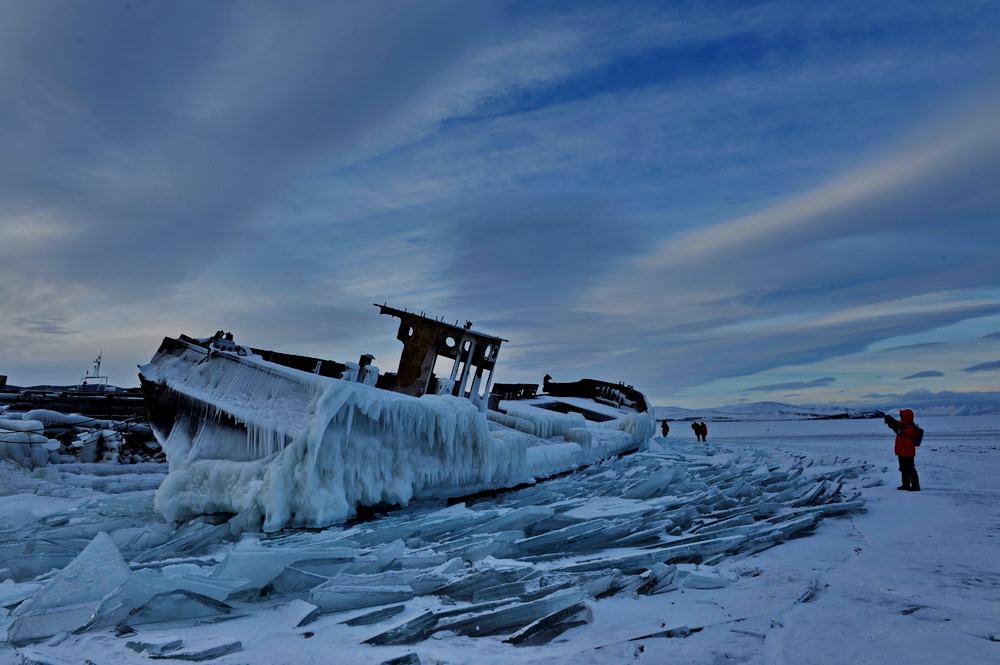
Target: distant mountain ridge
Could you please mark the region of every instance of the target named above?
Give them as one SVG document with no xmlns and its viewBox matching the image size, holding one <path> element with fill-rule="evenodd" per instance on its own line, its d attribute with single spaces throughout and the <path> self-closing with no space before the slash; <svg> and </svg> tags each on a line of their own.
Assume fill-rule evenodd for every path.
<svg viewBox="0 0 1000 665">
<path fill-rule="evenodd" d="M 712 421 L 791 420 L 850 419 L 880 418 L 886 415 L 884 411 L 876 409 L 856 409 L 832 405 L 794 405 L 777 402 L 755 402 L 752 403 L 705 409 L 688 409 L 680 407 L 670 407 L 658 406 L 654 407 L 655 417 L 659 420 L 708 420 Z"/>
</svg>

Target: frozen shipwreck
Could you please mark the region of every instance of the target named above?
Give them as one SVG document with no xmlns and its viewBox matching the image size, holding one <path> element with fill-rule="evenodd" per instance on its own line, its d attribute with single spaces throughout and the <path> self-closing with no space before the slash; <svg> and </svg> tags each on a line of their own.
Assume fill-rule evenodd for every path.
<svg viewBox="0 0 1000 665">
<path fill-rule="evenodd" d="M 575 383 L 554 383 L 546 375 L 542 394 L 534 384 L 494 384 L 493 373 L 503 339 L 407 311 L 376 304 L 381 313 L 397 317 L 403 349 L 397 372 L 380 373 L 369 355 L 344 363 L 243 346 L 222 331 L 211 338 L 165 338 L 150 363 L 139 368 L 150 425 L 166 453 L 170 471 L 156 494 L 156 509 L 171 521 L 210 513 L 243 513 L 267 532 L 287 527 L 322 527 L 352 518 L 359 506 L 404 505 L 417 496 L 451 497 L 514 486 L 570 470 L 637 448 L 654 433 L 654 420 L 644 396 L 630 386 L 586 379 Z M 438 376 L 438 364 L 449 369 Z"/>
</svg>

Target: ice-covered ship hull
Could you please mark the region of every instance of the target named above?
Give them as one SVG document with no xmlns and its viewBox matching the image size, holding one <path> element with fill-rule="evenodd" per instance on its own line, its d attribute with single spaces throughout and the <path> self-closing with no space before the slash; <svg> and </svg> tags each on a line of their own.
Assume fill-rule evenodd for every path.
<svg viewBox="0 0 1000 665">
<path fill-rule="evenodd" d="M 344 364 L 242 347 L 221 335 L 207 340 L 166 338 L 150 363 L 139 368 L 150 423 L 167 456 L 170 471 L 156 494 L 156 507 L 167 519 L 178 520 L 200 514 L 244 512 L 258 518 L 265 532 L 289 526 L 318 527 L 349 520 L 360 506 L 406 504 L 416 496 L 450 497 L 509 487 L 564 472 L 638 447 L 653 434 L 654 421 L 642 395 L 628 387 L 597 384 L 582 395 L 534 395 L 531 389 L 515 395 L 479 391 L 484 369 L 491 375 L 500 339 L 383 306 L 383 312 L 401 317 L 400 336 L 405 346 L 398 373 L 382 375 L 365 362 Z M 452 379 L 434 376 L 434 357 L 453 358 Z"/>
</svg>

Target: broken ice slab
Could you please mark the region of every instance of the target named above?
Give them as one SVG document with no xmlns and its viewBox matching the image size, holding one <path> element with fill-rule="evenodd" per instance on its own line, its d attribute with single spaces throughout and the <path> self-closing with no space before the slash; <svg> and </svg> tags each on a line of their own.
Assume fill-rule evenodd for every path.
<svg viewBox="0 0 1000 665">
<path fill-rule="evenodd" d="M 172 538 L 163 544 L 143 552 L 132 559 L 132 563 L 146 563 L 201 553 L 224 542 L 233 538 L 231 528 L 227 523 L 215 524 L 207 523 L 203 518 L 198 518 L 188 523 L 174 534 Z"/>
<path fill-rule="evenodd" d="M 785 505 L 781 503 L 775 502 L 770 500 L 719 512 L 712 515 L 714 519 L 721 520 L 740 515 L 750 515 L 758 520 L 772 516 L 785 509 Z M 711 521 L 705 523 L 710 523 Z"/>
<path fill-rule="evenodd" d="M 447 562 L 449 558 L 447 554 L 438 552 L 429 549 L 424 551 L 411 552 L 398 558 L 396 562 L 401 567 L 405 569 L 416 568 L 427 568 L 439 566 Z"/>
<path fill-rule="evenodd" d="M 694 633 L 704 630 L 704 627 L 691 628 L 686 625 L 679 625 L 667 629 L 644 635 L 628 638 L 628 641 L 635 641 L 652 639 L 657 638 L 682 638 L 687 637 Z"/>
<path fill-rule="evenodd" d="M 138 527 L 124 528 L 109 532 L 112 538 L 125 559 L 129 559 L 136 556 L 145 551 L 164 544 L 169 540 L 171 531 L 168 525 L 161 523 L 153 523 Z"/>
<path fill-rule="evenodd" d="M 146 636 L 140 639 L 132 640 L 126 642 L 126 647 L 140 653 L 146 652 L 150 655 L 160 655 L 178 650 L 183 645 L 183 640 L 176 637 L 168 637 L 158 638 L 154 636 Z"/>
<path fill-rule="evenodd" d="M 710 520 L 692 529 L 692 534 L 705 533 L 715 533 L 733 527 L 752 525 L 756 522 L 752 516 L 744 513 L 745 514 L 738 515 L 725 519 Z"/>
<path fill-rule="evenodd" d="M 455 600 L 471 601 L 476 594 L 488 589 L 524 580 L 533 575 L 535 571 L 529 568 L 509 570 L 501 570 L 496 568 L 488 567 L 471 572 L 440 587 L 436 592 L 440 595 L 446 596 Z"/>
<path fill-rule="evenodd" d="M 365 613 L 342 622 L 344 625 L 353 626 L 368 625 L 380 622 L 393 617 L 405 610 L 405 605 L 400 604 Z"/>
<path fill-rule="evenodd" d="M 662 495 L 666 492 L 671 490 L 671 485 L 685 476 L 687 472 L 685 468 L 677 466 L 671 466 L 653 473 L 651 476 L 646 476 L 639 482 L 621 494 L 626 499 L 647 499 Z"/>
<path fill-rule="evenodd" d="M 474 527 L 499 516 L 500 510 L 486 510 L 474 511 L 469 509 L 463 504 L 457 504 L 448 508 L 437 511 L 426 517 L 416 536 L 425 541 L 430 542 L 442 540 L 445 536 L 461 534 Z"/>
<path fill-rule="evenodd" d="M 39 591 L 19 606 L 12 614 L 15 618 L 8 632 L 8 640 L 14 644 L 21 644 L 49 637 L 59 632 L 70 632 L 85 624 L 105 596 L 124 584 L 132 574 L 108 534 L 100 532 L 83 551 Z"/>
<path fill-rule="evenodd" d="M 632 535 L 641 530 L 644 522 L 641 518 L 623 521 L 610 521 L 601 528 L 589 534 L 583 535 L 575 539 L 572 544 L 572 549 L 578 552 L 584 552 L 608 548 L 621 539 Z"/>
<path fill-rule="evenodd" d="M 564 558 L 568 555 L 585 553 L 612 548 L 623 539 L 631 537 L 643 528 L 643 519 L 635 519 L 626 521 L 617 521 L 601 520 L 599 527 L 578 535 L 561 547 L 557 546 L 553 548 L 549 554 L 526 557 L 527 561 L 538 562 L 549 561 Z"/>
<path fill-rule="evenodd" d="M 789 488 L 783 491 L 768 496 L 769 501 L 784 505 L 789 502 L 810 491 L 814 488 L 815 482 L 811 479 L 802 479 L 800 478 L 791 484 Z"/>
<path fill-rule="evenodd" d="M 172 659 L 197 662 L 210 660 L 243 650 L 241 641 L 222 636 L 205 636 L 197 638 L 185 640 L 180 648 L 161 654 L 150 654 L 150 659 Z"/>
<path fill-rule="evenodd" d="M 401 538 L 381 545 L 370 553 L 375 556 L 379 564 L 380 568 L 384 570 L 394 562 L 405 552 L 406 548 L 404 541 Z"/>
<path fill-rule="evenodd" d="M 469 615 L 451 622 L 439 624 L 439 630 L 445 630 L 468 636 L 484 636 L 508 633 L 524 627 L 541 618 L 572 606 L 584 600 L 585 594 L 579 587 L 559 591 L 539 600 L 502 607 L 498 609 Z"/>
<path fill-rule="evenodd" d="M 313 595 L 322 594 L 328 589 L 341 586 L 360 587 L 409 586 L 419 595 L 430 594 L 448 583 L 451 577 L 436 569 L 408 569 L 404 570 L 393 570 L 367 575 L 357 575 L 345 573 L 338 575 L 314 590 Z"/>
<path fill-rule="evenodd" d="M 272 607 L 272 617 L 268 617 L 268 623 L 273 625 L 292 626 L 298 628 L 309 624 L 318 619 L 321 615 L 320 609 L 312 604 L 300 599 L 293 599 L 287 602 Z"/>
<path fill-rule="evenodd" d="M 231 606 L 203 595 L 183 590 L 176 590 L 155 595 L 130 613 L 123 619 L 123 623 L 131 627 L 150 624 L 169 624 L 177 626 L 188 626 L 204 623 L 208 620 L 218 620 L 231 614 L 233 610 Z"/>
<path fill-rule="evenodd" d="M 362 575 L 369 574 L 374 574 L 380 572 L 381 566 L 377 557 L 371 554 L 363 554 L 355 556 L 353 560 L 349 562 L 344 570 L 345 573 Z M 324 573 L 320 570 L 315 571 L 322 574 Z"/>
<path fill-rule="evenodd" d="M 329 585 L 315 588 L 310 595 L 311 602 L 318 606 L 323 612 L 337 612 L 402 602 L 412 599 L 416 595 L 412 587 L 404 585 L 368 586 Z"/>
<path fill-rule="evenodd" d="M 617 556 L 605 556 L 591 557 L 556 565 L 551 569 L 566 572 L 583 572 L 616 569 L 626 573 L 639 572 L 650 567 L 657 562 L 668 563 L 685 561 L 723 552 L 734 551 L 747 541 L 747 537 L 738 535 L 704 540 L 677 545 L 670 545 Z"/>
<path fill-rule="evenodd" d="M 655 562 L 648 570 L 639 575 L 639 583 L 635 592 L 646 595 L 653 595 L 665 591 L 672 583 L 677 573 L 678 567 L 674 565 L 670 565 L 659 562 Z"/>
<path fill-rule="evenodd" d="M 438 616 L 432 612 L 426 612 L 418 616 L 364 641 L 365 644 L 380 646 L 411 644 L 421 641 L 431 636 L 435 630 L 439 620 Z"/>
<path fill-rule="evenodd" d="M 382 662 L 381 665 L 421 665 L 421 661 L 418 654 L 414 653 L 409 653 L 402 656 L 396 657 Z"/>
<path fill-rule="evenodd" d="M 0 534 L 0 538 L 10 538 L 14 541 L 0 546 L 0 565 L 9 571 L 4 575 L 16 582 L 32 581 L 53 570 L 61 570 L 74 560 L 85 547 L 86 543 L 67 542 L 55 543 L 45 541 L 31 540 L 37 537 L 31 534 L 20 534 L 16 532 Z"/>
<path fill-rule="evenodd" d="M 866 501 L 858 499 L 855 499 L 837 503 L 831 503 L 815 507 L 816 512 L 823 516 L 830 516 L 860 510 L 864 507 Z"/>
<path fill-rule="evenodd" d="M 652 527 L 644 528 L 616 539 L 609 543 L 609 547 L 646 546 L 652 546 L 660 542 L 663 536 L 669 529 L 672 525 L 668 522 L 665 526 L 663 523 L 653 525 Z"/>
<path fill-rule="evenodd" d="M 301 594 L 306 594 L 314 588 L 328 581 L 330 577 L 318 574 L 293 566 L 288 566 L 262 589 L 262 594 L 266 595 L 275 594 L 283 596 L 289 596 Z M 341 564 L 341 569 L 346 568 L 347 564 Z"/>
<path fill-rule="evenodd" d="M 718 571 L 710 566 L 691 566 L 679 565 L 676 576 L 677 581 L 686 588 L 697 589 L 711 589 L 724 588 L 729 585 L 726 580 L 722 578 Z"/>
<path fill-rule="evenodd" d="M 359 543 L 355 538 L 356 532 L 353 530 L 347 531 L 340 529 L 330 528 L 324 531 L 317 532 L 313 531 L 294 531 L 290 529 L 286 531 L 273 534 L 261 534 L 262 541 L 266 546 L 299 549 L 338 549 L 342 548 L 355 549 L 360 549 Z"/>
<path fill-rule="evenodd" d="M 822 480 L 814 485 L 798 497 L 791 501 L 789 505 L 797 507 L 802 506 L 810 506 L 825 503 L 838 493 L 843 485 L 826 480 Z"/>
<path fill-rule="evenodd" d="M 539 646 L 549 642 L 571 628 L 586 624 L 592 621 L 592 613 L 586 603 L 579 602 L 538 619 L 512 634 L 503 641 L 519 646 Z"/>
<path fill-rule="evenodd" d="M 702 490 L 700 491 L 666 495 L 650 499 L 645 502 L 649 505 L 664 511 L 671 511 L 679 509 L 687 509 L 691 511 L 695 511 L 697 506 L 703 502 L 703 498 L 710 492 Z"/>
<path fill-rule="evenodd" d="M 352 531 L 351 538 L 357 546 L 373 547 L 399 540 L 405 540 L 417 534 L 421 527 L 422 521 L 412 521 L 405 519 L 386 519 L 375 523 L 373 527 Z"/>
<path fill-rule="evenodd" d="M 815 512 L 807 515 L 773 525 L 768 530 L 755 535 L 740 547 L 740 552 L 750 554 L 765 550 L 787 539 L 793 534 L 799 531 L 810 528 L 815 525 L 819 518 Z"/>
<path fill-rule="evenodd" d="M 12 580 L 8 579 L 0 584 L 0 607 L 12 607 L 18 604 L 36 594 L 39 590 L 43 588 L 43 584 L 31 583 L 17 583 Z"/>
<path fill-rule="evenodd" d="M 580 586 L 589 597 L 597 598 L 601 598 L 613 595 L 625 589 L 627 585 L 626 578 L 619 571 L 612 571 L 607 574 L 594 576 L 589 579 L 581 579 Z M 581 575 L 580 578 L 585 578 L 585 575 Z"/>
<path fill-rule="evenodd" d="M 514 551 L 509 551 L 511 546 L 518 541 L 524 539 L 524 533 L 520 531 L 507 531 L 497 533 L 477 534 L 446 543 L 438 547 L 439 551 L 449 557 L 458 557 L 473 564 L 490 556 L 495 556 L 499 558 L 512 558 L 520 553 L 515 546 Z"/>
<path fill-rule="evenodd" d="M 595 497 L 584 504 L 558 514 L 558 520 L 579 522 L 600 519 L 622 519 L 640 517 L 657 511 L 659 508 L 642 501 L 626 498 L 606 497 Z"/>
<path fill-rule="evenodd" d="M 529 526 L 554 515 L 554 510 L 546 506 L 530 505 L 515 509 L 480 523 L 464 532 L 466 535 L 521 530 Z"/>
<path fill-rule="evenodd" d="M 490 631 L 505 632 L 512 628 L 500 628 L 506 624 L 516 629 L 583 600 L 586 594 L 581 589 L 571 589 L 553 594 L 544 599 L 528 603 L 511 603 L 507 601 L 495 601 L 434 612 L 426 612 L 395 627 L 368 639 L 363 643 L 382 646 L 406 644 L 415 644 L 424 640 L 440 630 L 460 629 L 466 634 L 475 629 L 477 619 L 481 618 L 486 622 L 482 625 Z M 445 624 L 441 622 L 454 617 L 462 617 L 456 621 Z M 490 632 L 481 634 L 497 634 Z"/>
<path fill-rule="evenodd" d="M 221 602 L 230 596 L 234 590 L 245 585 L 245 580 L 239 579 L 215 578 L 183 572 L 186 566 L 174 566 L 160 570 L 144 569 L 135 571 L 129 580 L 117 590 L 104 599 L 89 621 L 81 630 L 94 630 L 111 628 L 125 622 L 130 614 L 136 611 L 156 596 L 176 591 L 184 591 L 202 595 Z"/>
<path fill-rule="evenodd" d="M 479 603 L 491 601 L 518 597 L 525 593 L 527 589 L 527 584 L 523 581 L 518 581 L 505 584 L 500 584 L 478 590 L 473 595 L 472 599 L 473 603 Z"/>
<path fill-rule="evenodd" d="M 244 535 L 238 544 L 230 550 L 222 562 L 212 574 L 221 578 L 241 578 L 247 581 L 233 593 L 251 590 L 259 590 L 275 578 L 287 567 L 297 562 L 308 560 L 324 560 L 336 563 L 350 562 L 355 557 L 355 551 L 347 548 L 327 549 L 301 549 L 266 547 L 261 544 L 258 537 L 254 535 Z"/>
<path fill-rule="evenodd" d="M 507 500 L 504 504 L 514 508 L 529 505 L 545 505 L 556 508 L 556 504 L 565 499 L 565 494 L 559 490 L 560 486 L 557 479 L 540 485 L 537 485 L 520 490 L 515 497 Z"/>
<path fill-rule="evenodd" d="M 64 633 L 77 628 L 85 623 L 94 611 L 95 603 L 79 603 L 62 607 L 32 611 L 14 618 L 7 631 L 7 641 L 16 646 L 20 646 L 34 642 L 40 641 L 57 634 Z"/>
<path fill-rule="evenodd" d="M 528 554 L 539 554 L 556 551 L 564 551 L 576 540 L 585 536 L 593 534 L 608 526 L 611 522 L 601 519 L 584 522 L 580 522 L 551 531 L 515 541 L 515 544 Z M 575 551 L 579 551 L 575 544 L 571 546 Z"/>
</svg>

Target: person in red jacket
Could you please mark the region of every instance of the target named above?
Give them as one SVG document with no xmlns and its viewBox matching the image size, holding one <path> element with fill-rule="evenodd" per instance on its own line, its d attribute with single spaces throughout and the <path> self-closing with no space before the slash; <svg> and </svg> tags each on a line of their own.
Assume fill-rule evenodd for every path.
<svg viewBox="0 0 1000 665">
<path fill-rule="evenodd" d="M 920 491 L 919 478 L 915 468 L 916 440 L 916 431 L 914 425 L 914 412 L 909 409 L 901 409 L 899 421 L 889 415 L 884 416 L 884 420 L 888 427 L 896 433 L 894 451 L 898 458 L 901 475 L 901 484 L 897 490 Z"/>
</svg>

